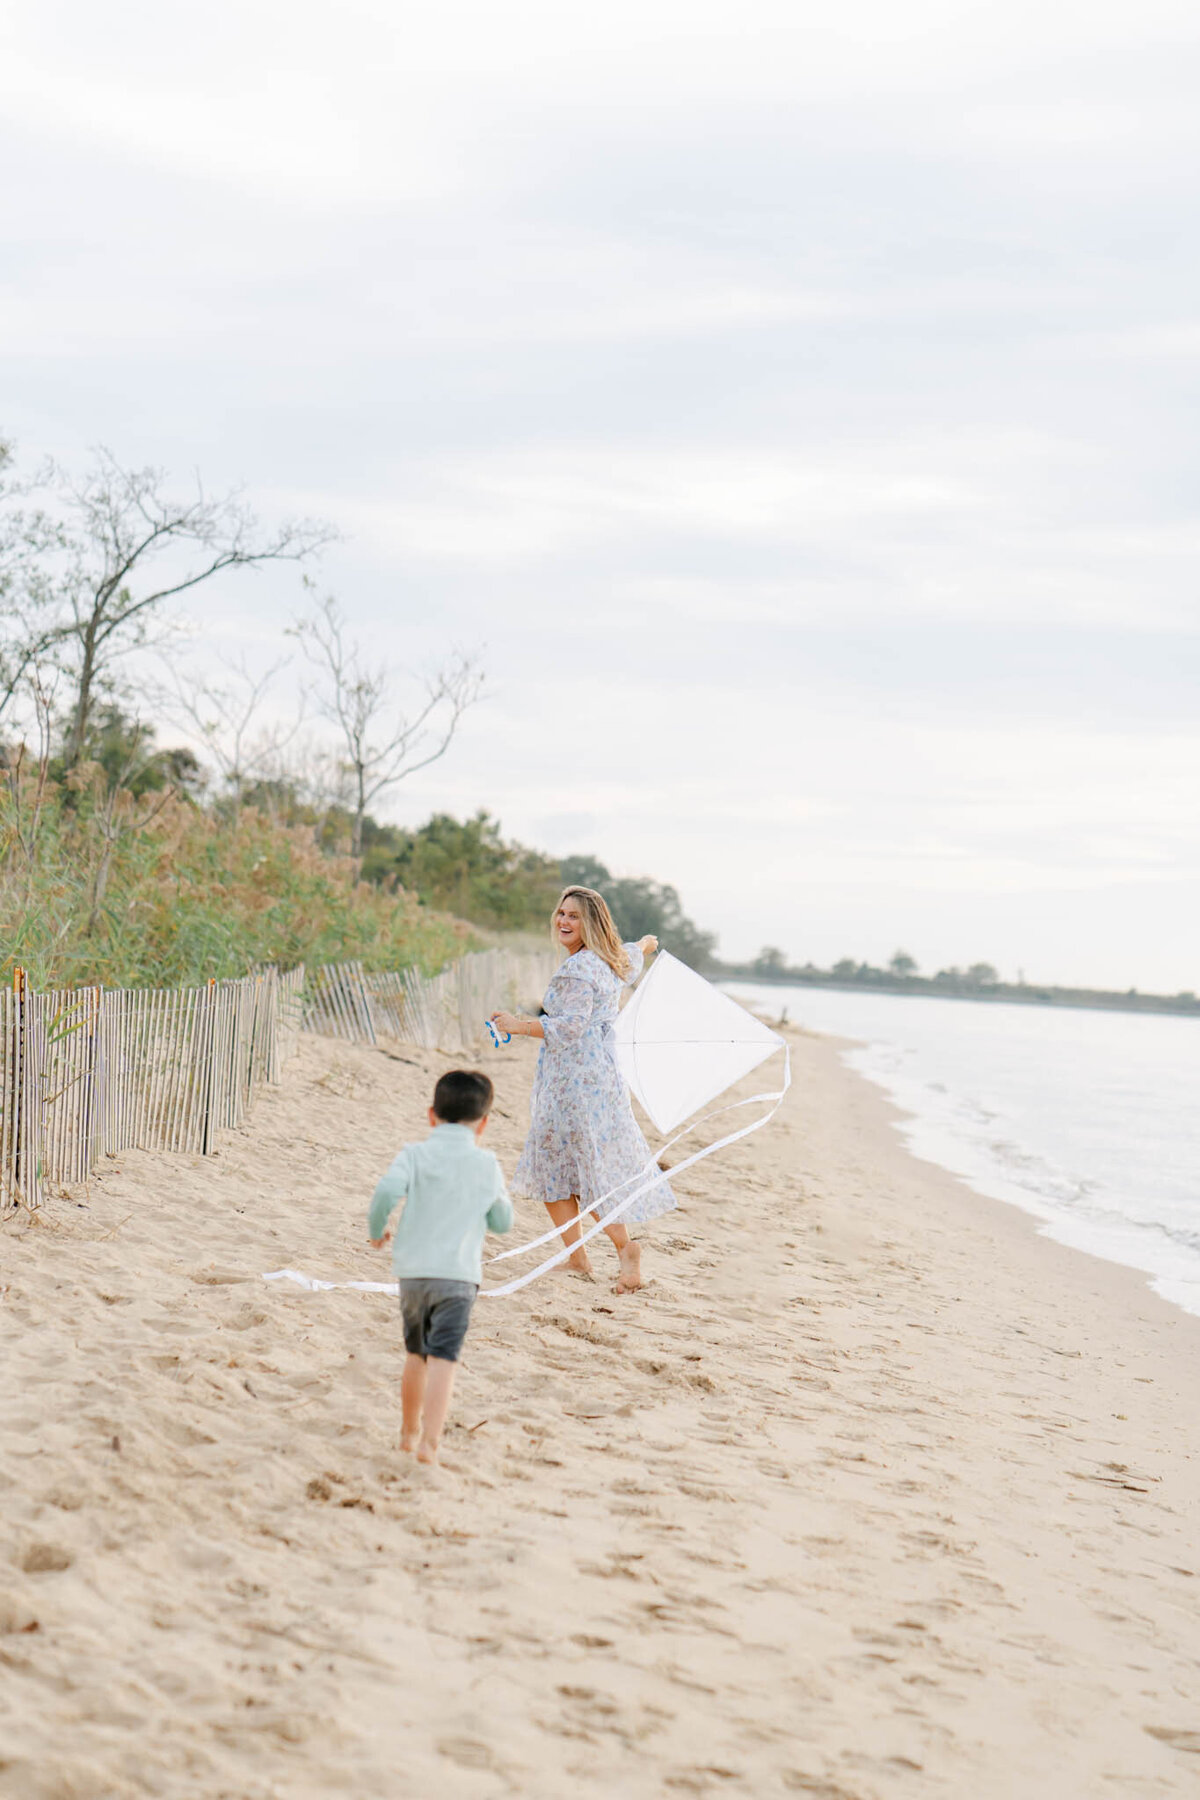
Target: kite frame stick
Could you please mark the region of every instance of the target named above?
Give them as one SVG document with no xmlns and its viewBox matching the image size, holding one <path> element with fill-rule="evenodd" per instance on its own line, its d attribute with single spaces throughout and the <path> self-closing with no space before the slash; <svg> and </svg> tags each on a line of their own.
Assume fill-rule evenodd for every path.
<svg viewBox="0 0 1200 1800">
<path fill-rule="evenodd" d="M 756 1103 L 773 1100 L 771 1108 L 761 1118 L 697 1151 L 676 1166 L 670 1173 L 677 1175 L 717 1151 L 751 1134 L 766 1125 L 779 1109 L 791 1086 L 790 1047 L 781 1039 L 785 1060 L 783 1087 L 779 1090 L 760 1094 L 715 1110 L 690 1124 L 656 1152 L 648 1166 L 656 1171 L 651 1179 L 642 1181 L 640 1177 L 627 1178 L 640 1182 L 638 1186 L 576 1240 L 523 1275 L 497 1288 L 479 1290 L 479 1298 L 504 1297 L 521 1289 L 542 1274 L 557 1266 L 609 1225 L 637 1199 L 664 1178 L 657 1168 L 657 1158 L 667 1149 L 711 1118 Z M 504 1260 L 546 1242 L 570 1228 L 569 1224 L 554 1229 L 515 1250 L 504 1252 L 490 1261 Z M 605 1195 L 586 1210 L 591 1211 L 610 1197 Z M 613 1192 L 620 1192 L 621 1183 Z"/>
</svg>

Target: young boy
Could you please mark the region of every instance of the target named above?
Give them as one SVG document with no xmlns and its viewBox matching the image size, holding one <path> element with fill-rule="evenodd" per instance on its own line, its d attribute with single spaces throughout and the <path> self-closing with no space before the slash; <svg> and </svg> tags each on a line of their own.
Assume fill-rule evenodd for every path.
<svg viewBox="0 0 1200 1800">
<path fill-rule="evenodd" d="M 428 1117 L 433 1132 L 425 1141 L 404 1146 L 376 1188 L 369 1213 L 368 1232 L 372 1247 L 380 1247 L 392 1233 L 384 1228 L 399 1201 L 405 1204 L 395 1230 L 393 1260 L 399 1284 L 406 1353 L 402 1382 L 402 1450 L 416 1453 L 421 1463 L 435 1463 L 454 1384 L 455 1370 L 481 1278 L 481 1248 L 487 1230 L 505 1234 L 513 1226 L 513 1210 L 496 1157 L 479 1147 L 494 1098 L 493 1084 L 484 1074 L 454 1069 L 438 1079 Z"/>
</svg>

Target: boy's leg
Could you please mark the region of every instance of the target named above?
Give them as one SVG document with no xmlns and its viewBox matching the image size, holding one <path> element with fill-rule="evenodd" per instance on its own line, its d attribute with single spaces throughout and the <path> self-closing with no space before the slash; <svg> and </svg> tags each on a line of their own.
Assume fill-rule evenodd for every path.
<svg viewBox="0 0 1200 1800">
<path fill-rule="evenodd" d="M 420 1440 L 417 1451 L 418 1460 L 424 1463 L 435 1463 L 453 1391 L 457 1364 L 467 1333 L 472 1308 L 478 1291 L 477 1284 L 459 1280 L 445 1280 L 427 1284 L 436 1294 L 430 1312 L 426 1342 L 427 1370 Z"/>
<path fill-rule="evenodd" d="M 427 1388 L 427 1363 L 425 1358 L 410 1352 L 406 1355 L 401 1382 L 402 1416 L 401 1449 L 410 1452 L 416 1449 L 419 1441 L 423 1406 Z"/>
<path fill-rule="evenodd" d="M 417 1450 L 418 1460 L 425 1463 L 435 1463 L 453 1392 L 457 1363 L 431 1354 L 428 1359 L 420 1440 Z"/>
<path fill-rule="evenodd" d="M 577 1244 L 580 1234 L 578 1196 L 573 1196 L 568 1199 L 544 1203 L 554 1225 L 568 1227 L 561 1232 L 564 1245 Z M 585 1248 L 578 1248 L 567 1260 L 567 1267 L 575 1272 L 591 1273 L 591 1265 Z"/>
</svg>

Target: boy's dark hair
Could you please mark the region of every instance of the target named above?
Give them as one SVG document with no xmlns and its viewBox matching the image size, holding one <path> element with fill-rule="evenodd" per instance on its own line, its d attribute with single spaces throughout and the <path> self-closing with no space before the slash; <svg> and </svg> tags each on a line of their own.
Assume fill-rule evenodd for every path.
<svg viewBox="0 0 1200 1800">
<path fill-rule="evenodd" d="M 475 1123 L 490 1112 L 495 1097 L 492 1081 L 485 1074 L 464 1070 L 451 1070 L 443 1074 L 436 1084 L 432 1104 L 434 1113 L 440 1121 L 448 1123 Z"/>
</svg>

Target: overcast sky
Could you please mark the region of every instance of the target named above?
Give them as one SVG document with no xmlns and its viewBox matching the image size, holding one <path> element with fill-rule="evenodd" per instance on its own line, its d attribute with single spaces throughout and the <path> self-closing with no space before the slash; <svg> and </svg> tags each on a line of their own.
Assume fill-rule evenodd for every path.
<svg viewBox="0 0 1200 1800">
<path fill-rule="evenodd" d="M 1200 513 L 1196 447 L 1200 358 L 1200 23 L 1194 5 L 895 1 L 552 4 L 216 3 L 204 9 L 40 3 L 11 6 L 0 52 L 3 260 L 0 272 L 0 425 L 24 454 L 81 462 L 90 443 L 223 486 L 243 483 L 261 514 L 319 513 L 346 532 L 320 573 L 379 652 L 420 669 L 454 646 L 483 647 L 492 691 L 448 757 L 380 809 L 405 822 L 487 806 L 511 836 L 670 881 L 731 957 L 777 943 L 797 959 L 886 958 L 902 944 L 927 968 L 988 958 L 1010 976 L 1200 990 Z M 203 603 L 203 640 L 269 660 L 301 598 L 292 572 L 232 582 Z"/>
</svg>

